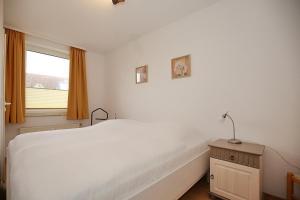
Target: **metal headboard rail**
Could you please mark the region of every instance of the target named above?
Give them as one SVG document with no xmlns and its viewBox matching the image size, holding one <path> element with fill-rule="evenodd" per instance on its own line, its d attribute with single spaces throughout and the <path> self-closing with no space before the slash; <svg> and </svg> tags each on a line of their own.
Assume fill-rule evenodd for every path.
<svg viewBox="0 0 300 200">
<path fill-rule="evenodd" d="M 106 112 L 106 118 L 96 118 L 96 120 L 107 120 L 109 117 L 109 113 L 103 109 L 102 108 L 98 108 L 94 110 L 93 110 L 91 114 L 91 125 L 93 125 L 93 117 L 94 113 L 100 110 L 104 112 L 105 114 Z"/>
</svg>

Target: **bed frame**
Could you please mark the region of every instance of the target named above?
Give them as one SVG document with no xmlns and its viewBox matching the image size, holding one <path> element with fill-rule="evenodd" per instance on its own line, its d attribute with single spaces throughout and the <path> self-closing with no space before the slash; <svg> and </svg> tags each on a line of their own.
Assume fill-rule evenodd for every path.
<svg viewBox="0 0 300 200">
<path fill-rule="evenodd" d="M 209 166 L 209 150 L 207 149 L 194 159 L 185 165 L 179 168 L 170 174 L 162 178 L 145 189 L 129 198 L 128 200 L 154 200 L 152 199 L 161 200 L 176 200 L 180 198 L 184 194 L 196 183 L 207 173 Z M 7 199 L 10 200 L 9 176 L 7 176 Z M 9 167 L 6 168 L 9 169 Z"/>
<path fill-rule="evenodd" d="M 165 177 L 163 177 L 157 182 L 153 184 L 139 193 L 128 199 L 131 200 L 151 200 L 155 199 L 160 200 L 176 200 L 180 198 L 184 194 L 196 183 L 207 173 L 209 166 L 209 150 L 207 149 L 192 161 Z"/>
</svg>

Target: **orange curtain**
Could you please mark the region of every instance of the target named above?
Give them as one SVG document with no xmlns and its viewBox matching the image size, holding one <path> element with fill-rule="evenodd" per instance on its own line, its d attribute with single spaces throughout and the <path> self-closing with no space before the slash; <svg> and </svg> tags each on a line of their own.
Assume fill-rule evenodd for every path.
<svg viewBox="0 0 300 200">
<path fill-rule="evenodd" d="M 5 119 L 6 123 L 23 123 L 25 120 L 25 36 L 23 33 L 8 29 L 5 30 L 6 36 L 6 54 L 5 89 L 5 101 L 12 104 L 10 106 L 6 106 Z"/>
<path fill-rule="evenodd" d="M 86 72 L 85 51 L 77 48 L 71 47 L 70 50 L 70 66 L 69 85 L 68 104 L 67 115 L 67 119 L 70 120 L 76 120 L 87 119 L 89 118 L 87 89 Z"/>
</svg>

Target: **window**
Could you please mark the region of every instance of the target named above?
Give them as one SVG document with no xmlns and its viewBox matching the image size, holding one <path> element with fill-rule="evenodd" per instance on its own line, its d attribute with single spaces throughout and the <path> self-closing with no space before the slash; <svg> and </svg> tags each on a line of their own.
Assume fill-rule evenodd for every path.
<svg viewBox="0 0 300 200">
<path fill-rule="evenodd" d="M 42 53 L 34 52 L 36 51 L 26 50 L 26 90 L 25 99 L 26 109 L 63 109 L 67 108 L 68 94 L 69 72 L 69 60 L 65 58 Z"/>
</svg>

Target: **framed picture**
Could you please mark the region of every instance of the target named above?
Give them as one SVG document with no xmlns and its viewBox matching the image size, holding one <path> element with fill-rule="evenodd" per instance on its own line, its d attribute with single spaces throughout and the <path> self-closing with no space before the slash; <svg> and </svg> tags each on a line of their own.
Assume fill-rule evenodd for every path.
<svg viewBox="0 0 300 200">
<path fill-rule="evenodd" d="M 146 65 L 136 68 L 136 84 L 144 83 L 148 82 L 148 67 L 149 66 Z"/>
<path fill-rule="evenodd" d="M 172 59 L 171 64 L 172 75 L 172 79 L 182 78 L 191 76 L 191 56 L 189 55 L 185 55 L 187 56 L 184 56 Z"/>
</svg>

